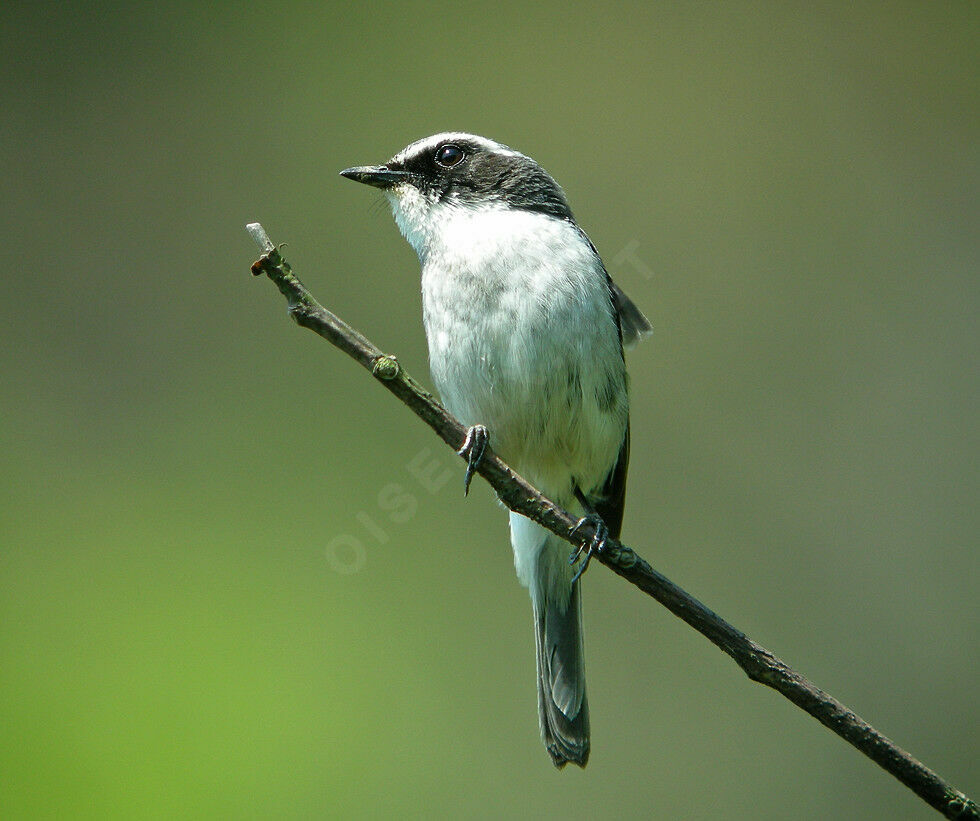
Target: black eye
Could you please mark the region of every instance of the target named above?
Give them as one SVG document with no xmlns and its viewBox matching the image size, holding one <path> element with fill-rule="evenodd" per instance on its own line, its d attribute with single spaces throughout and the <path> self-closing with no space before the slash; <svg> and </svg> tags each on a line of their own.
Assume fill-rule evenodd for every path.
<svg viewBox="0 0 980 821">
<path fill-rule="evenodd" d="M 435 155 L 436 162 L 441 166 L 449 168 L 457 165 L 464 159 L 464 152 L 457 145 L 447 144 L 438 148 Z"/>
</svg>

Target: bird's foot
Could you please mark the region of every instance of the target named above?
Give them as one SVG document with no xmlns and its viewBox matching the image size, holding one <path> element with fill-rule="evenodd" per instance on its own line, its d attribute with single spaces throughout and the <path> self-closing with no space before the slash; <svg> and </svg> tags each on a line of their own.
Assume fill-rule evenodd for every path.
<svg viewBox="0 0 980 821">
<path fill-rule="evenodd" d="M 608 536 L 608 529 L 601 517 L 593 512 L 589 512 L 584 516 L 569 530 L 570 536 L 574 534 L 586 525 L 591 525 L 593 529 L 592 538 L 584 542 L 569 556 L 569 564 L 574 566 L 577 561 L 581 560 L 571 582 L 573 584 L 580 578 L 587 568 L 593 555 L 601 553 L 605 547 Z"/>
<path fill-rule="evenodd" d="M 482 425 L 474 425 L 468 429 L 463 443 L 457 454 L 467 459 L 467 465 L 464 477 L 464 496 L 468 495 L 471 480 L 482 459 L 489 440 L 489 435 L 486 427 Z"/>
</svg>

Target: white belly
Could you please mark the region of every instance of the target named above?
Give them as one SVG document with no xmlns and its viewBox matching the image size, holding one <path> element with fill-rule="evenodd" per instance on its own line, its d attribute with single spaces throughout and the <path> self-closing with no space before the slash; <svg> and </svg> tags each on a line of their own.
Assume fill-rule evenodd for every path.
<svg viewBox="0 0 980 821">
<path fill-rule="evenodd" d="M 457 215 L 443 227 L 423 263 L 423 305 L 433 379 L 447 408 L 466 425 L 483 424 L 489 429 L 491 446 L 520 473 L 559 501 L 568 501 L 574 481 L 586 493 L 598 486 L 615 463 L 625 433 L 627 406 L 625 372 L 615 320 L 602 266 L 573 225 L 546 215 L 502 210 L 493 214 Z"/>
</svg>

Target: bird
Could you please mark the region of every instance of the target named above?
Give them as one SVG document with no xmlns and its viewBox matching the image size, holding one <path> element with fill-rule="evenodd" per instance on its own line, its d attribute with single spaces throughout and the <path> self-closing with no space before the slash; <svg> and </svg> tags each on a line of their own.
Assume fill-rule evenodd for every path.
<svg viewBox="0 0 980 821">
<path fill-rule="evenodd" d="M 533 159 L 501 143 L 466 132 L 442 132 L 411 143 L 381 165 L 351 167 L 340 172 L 343 177 L 381 189 L 390 202 L 396 224 L 420 259 L 423 318 L 432 377 L 444 406 L 468 428 L 460 453 L 468 458 L 464 491 L 487 446 L 544 494 L 593 528 L 595 536 L 569 557 L 567 543 L 528 518 L 510 512 L 510 534 L 518 580 L 530 591 L 535 633 L 539 724 L 543 743 L 558 769 L 570 762 L 585 768 L 591 747 L 583 646 L 581 573 L 609 535 L 618 539 L 622 525 L 630 444 L 628 384 L 624 352 L 652 331 L 649 321 L 611 279 L 593 243 L 575 220 L 562 187 Z"/>
</svg>

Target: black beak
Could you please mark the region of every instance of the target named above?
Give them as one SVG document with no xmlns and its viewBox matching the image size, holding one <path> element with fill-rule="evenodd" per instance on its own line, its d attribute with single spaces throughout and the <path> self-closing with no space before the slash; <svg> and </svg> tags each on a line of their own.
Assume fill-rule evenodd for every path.
<svg viewBox="0 0 980 821">
<path fill-rule="evenodd" d="M 382 164 L 381 166 L 364 166 L 348 168 L 340 172 L 340 176 L 383 189 L 388 188 L 408 179 L 409 173 L 405 171 L 392 170 Z"/>
</svg>

